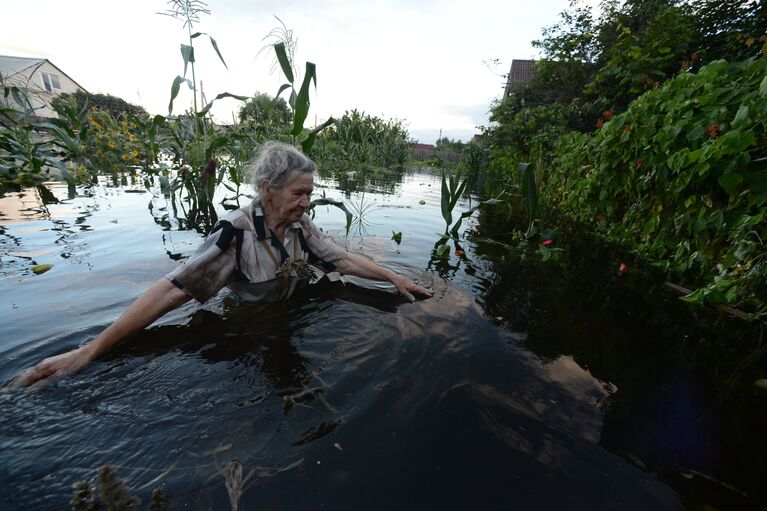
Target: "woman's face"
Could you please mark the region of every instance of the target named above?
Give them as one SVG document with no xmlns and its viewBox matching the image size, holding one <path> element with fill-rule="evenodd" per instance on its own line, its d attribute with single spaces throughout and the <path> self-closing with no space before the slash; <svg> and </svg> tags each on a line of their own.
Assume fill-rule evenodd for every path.
<svg viewBox="0 0 767 511">
<path fill-rule="evenodd" d="M 302 173 L 284 186 L 278 189 L 271 189 L 264 183 L 267 187 L 267 198 L 270 208 L 270 212 L 276 216 L 277 220 L 291 223 L 296 222 L 301 218 L 309 206 L 313 189 L 313 173 Z"/>
</svg>

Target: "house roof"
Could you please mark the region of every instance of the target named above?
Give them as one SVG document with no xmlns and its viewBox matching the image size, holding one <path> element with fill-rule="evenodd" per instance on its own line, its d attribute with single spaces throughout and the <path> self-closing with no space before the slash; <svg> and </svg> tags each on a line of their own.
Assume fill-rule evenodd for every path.
<svg viewBox="0 0 767 511">
<path fill-rule="evenodd" d="M 508 96 L 509 93 L 518 91 L 520 89 L 531 83 L 534 77 L 534 60 L 514 59 L 512 62 L 506 85 L 504 96 Z"/>
<path fill-rule="evenodd" d="M 10 56 L 0 55 L 0 74 L 4 77 L 9 77 L 21 72 L 34 65 L 44 62 L 47 59 L 18 57 Z"/>
<path fill-rule="evenodd" d="M 41 58 L 31 58 L 0 55 L 0 77 L 7 78 L 19 73 L 33 66 L 35 66 L 47 61 L 52 66 L 58 70 L 62 74 L 68 78 L 86 93 L 88 91 L 54 64 L 47 59 Z"/>
</svg>

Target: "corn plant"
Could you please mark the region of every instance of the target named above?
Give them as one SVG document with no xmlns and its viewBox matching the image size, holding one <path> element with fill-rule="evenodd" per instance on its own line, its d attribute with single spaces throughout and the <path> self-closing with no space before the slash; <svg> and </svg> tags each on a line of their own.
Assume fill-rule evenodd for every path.
<svg viewBox="0 0 767 511">
<path fill-rule="evenodd" d="M 309 93 L 312 83 L 317 87 L 316 64 L 306 61 L 303 79 L 298 76 L 295 68 L 294 59 L 296 42 L 292 35 L 292 31 L 286 28 L 283 22 L 278 18 L 282 26 L 271 31 L 266 38 L 275 38 L 277 42 L 264 48 L 270 47 L 274 50 L 276 59 L 286 81 L 278 90 L 276 97 L 280 97 L 284 91 L 289 90 L 290 92 L 288 103 L 292 111 L 292 126 L 290 133 L 294 145 L 300 144 L 304 153 L 309 154 L 316 140 L 317 134 L 334 122 L 332 117 L 304 135 L 304 125 L 309 113 L 310 105 Z M 300 81 L 300 87 L 296 88 Z"/>
<path fill-rule="evenodd" d="M 449 258 L 450 250 L 447 240 L 452 239 L 455 245 L 456 254 L 463 257 L 463 251 L 458 243 L 460 228 L 464 219 L 469 217 L 478 209 L 500 204 L 504 201 L 497 198 L 488 199 L 461 213 L 453 224 L 453 210 L 458 201 L 465 191 L 469 180 L 463 179 L 460 170 L 454 174 L 447 172 L 443 165 L 442 174 L 441 197 L 441 212 L 446 223 L 445 232 L 441 238 L 434 246 L 433 257 L 440 261 Z"/>
<path fill-rule="evenodd" d="M 173 104 L 179 92 L 182 83 L 186 83 L 193 93 L 192 109 L 186 115 L 173 118 L 169 124 L 170 132 L 170 149 L 179 172 L 175 180 L 169 187 L 171 192 L 187 189 L 194 204 L 192 210 L 206 212 L 203 216 L 206 224 L 216 218 L 212 202 L 215 189 L 223 180 L 225 172 L 216 159 L 219 150 L 233 143 L 228 134 L 217 129 L 208 114 L 215 101 L 226 97 L 246 101 L 249 97 L 225 92 L 219 94 L 202 108 L 198 108 L 197 85 L 195 66 L 196 59 L 194 41 L 201 36 L 207 36 L 217 56 L 226 69 L 229 69 L 214 38 L 203 32 L 194 32 L 194 25 L 199 23 L 201 14 L 210 14 L 207 4 L 200 0 L 169 0 L 169 8 L 166 12 L 160 13 L 182 21 L 188 35 L 188 44 L 181 44 L 180 50 L 184 65 L 184 73 L 175 77 L 172 84 L 170 101 L 168 107 L 170 116 L 173 111 Z M 239 177 L 240 171 L 236 169 L 229 173 L 235 178 Z M 191 70 L 191 80 L 187 78 L 187 70 Z"/>
<path fill-rule="evenodd" d="M 441 192 L 441 213 L 446 223 L 445 230 L 446 237 L 453 222 L 452 212 L 461 196 L 462 196 L 467 184 L 462 178 L 460 171 L 458 171 L 454 174 L 446 170 L 444 165 L 442 169 Z"/>
</svg>

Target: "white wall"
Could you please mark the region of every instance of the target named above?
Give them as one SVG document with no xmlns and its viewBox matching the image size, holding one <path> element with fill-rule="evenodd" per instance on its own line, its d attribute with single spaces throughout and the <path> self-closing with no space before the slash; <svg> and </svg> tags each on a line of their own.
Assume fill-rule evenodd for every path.
<svg viewBox="0 0 767 511">
<path fill-rule="evenodd" d="M 56 117 L 55 111 L 49 106 L 52 99 L 62 93 L 73 93 L 81 89 L 77 84 L 58 69 L 47 61 L 45 61 L 41 64 L 36 64 L 27 69 L 8 78 L 8 81 L 22 88 L 27 88 L 29 98 L 34 110 L 34 115 L 45 117 Z M 59 83 L 59 88 L 52 91 L 47 91 L 44 82 L 43 73 L 57 78 Z"/>
</svg>

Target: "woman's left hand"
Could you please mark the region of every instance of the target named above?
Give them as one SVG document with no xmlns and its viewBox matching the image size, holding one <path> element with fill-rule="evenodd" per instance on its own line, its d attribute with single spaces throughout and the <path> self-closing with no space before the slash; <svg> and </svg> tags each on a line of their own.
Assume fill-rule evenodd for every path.
<svg viewBox="0 0 767 511">
<path fill-rule="evenodd" d="M 400 294 L 407 298 L 411 302 L 415 301 L 414 293 L 418 294 L 427 298 L 432 296 L 432 292 L 429 290 L 417 284 L 406 277 L 398 276 L 392 282 L 395 286 Z"/>
<path fill-rule="evenodd" d="M 356 276 L 390 282 L 397 288 L 398 292 L 412 302 L 415 301 L 414 293 L 428 298 L 432 296 L 432 292 L 409 279 L 400 275 L 369 260 L 357 254 L 348 253 L 337 269 L 341 273 L 351 274 Z"/>
</svg>

